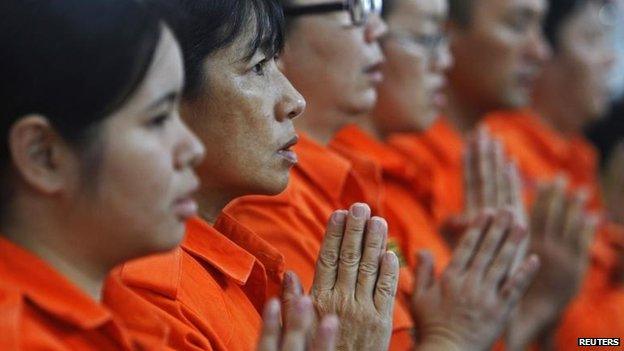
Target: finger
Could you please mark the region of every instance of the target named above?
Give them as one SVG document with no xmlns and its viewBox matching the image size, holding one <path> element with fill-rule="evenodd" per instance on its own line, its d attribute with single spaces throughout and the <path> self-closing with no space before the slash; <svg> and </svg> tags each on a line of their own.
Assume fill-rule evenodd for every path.
<svg viewBox="0 0 624 351">
<path fill-rule="evenodd" d="M 258 351 L 279 351 L 279 346 L 281 334 L 281 330 L 279 317 L 280 313 L 280 305 L 277 299 L 274 298 L 268 301 L 265 306 L 263 314 L 263 324 L 257 348 Z"/>
<path fill-rule="evenodd" d="M 422 250 L 418 252 L 418 265 L 416 269 L 414 285 L 414 290 L 413 294 L 414 298 L 418 298 L 420 296 L 432 285 L 433 281 L 433 274 L 434 260 L 432 254 L 428 251 Z"/>
<path fill-rule="evenodd" d="M 329 315 L 324 317 L 320 324 L 313 341 L 312 351 L 334 351 L 336 348 L 336 342 L 339 329 L 339 321 L 337 317 L 333 315 Z"/>
<path fill-rule="evenodd" d="M 528 223 L 525 204 L 523 199 L 522 188 L 522 183 L 518 168 L 515 162 L 512 161 L 507 163 L 507 186 L 508 190 L 507 197 L 507 204 L 513 208 L 516 215 L 516 218 L 524 228 L 528 228 Z"/>
<path fill-rule="evenodd" d="M 542 241 L 545 240 L 546 234 L 547 219 L 549 215 L 549 206 L 555 193 L 554 184 L 539 183 L 537 193 L 536 199 L 533 205 L 531 213 L 531 231 L 536 240 Z"/>
<path fill-rule="evenodd" d="M 465 212 L 469 218 L 474 218 L 478 212 L 476 194 L 477 188 L 474 163 L 475 165 L 475 155 L 473 146 L 475 142 L 473 137 L 465 151 L 463 159 L 463 173 L 465 200 Z"/>
<path fill-rule="evenodd" d="M 494 190 L 492 195 L 495 202 L 494 206 L 500 209 L 508 205 L 507 200 L 510 189 L 506 174 L 507 170 L 503 154 L 503 147 L 500 141 L 493 141 L 491 149 L 492 153 L 491 160 L 493 163 L 493 172 L 495 175 L 495 183 Z"/>
<path fill-rule="evenodd" d="M 396 295 L 399 275 L 399 268 L 398 259 L 395 253 L 388 251 L 384 256 L 381 262 L 381 267 L 378 280 L 376 285 L 374 297 L 374 303 L 378 313 L 389 318 L 391 318 Z"/>
<path fill-rule="evenodd" d="M 599 216 L 593 213 L 584 216 L 584 220 L 582 224 L 582 229 L 581 233 L 578 237 L 577 252 L 584 256 L 588 256 L 590 251 L 591 246 L 594 241 L 599 221 Z"/>
<path fill-rule="evenodd" d="M 548 238 L 552 238 L 554 240 L 559 240 L 564 236 L 562 235 L 565 217 L 564 209 L 565 211 L 567 179 L 563 177 L 556 177 L 554 184 L 553 193 L 547 208 L 547 212 L 545 230 L 545 234 Z"/>
<path fill-rule="evenodd" d="M 379 268 L 382 246 L 384 239 L 387 235 L 387 223 L 383 218 L 377 217 L 372 217 L 367 226 L 366 236 L 364 240 L 364 247 L 361 262 L 360 260 L 355 296 L 358 301 L 372 301 L 376 281 L 379 273 Z"/>
<path fill-rule="evenodd" d="M 513 274 L 504 284 L 501 290 L 501 296 L 507 300 L 507 308 L 511 309 L 514 308 L 520 299 L 524 294 L 532 281 L 540 266 L 540 259 L 535 255 L 531 255 Z"/>
<path fill-rule="evenodd" d="M 565 209 L 563 230 L 562 231 L 561 236 L 563 243 L 567 244 L 574 248 L 579 248 L 578 244 L 580 239 L 579 237 L 582 233 L 583 228 L 582 224 L 584 217 L 584 210 L 586 206 L 588 198 L 588 192 L 584 189 L 580 189 L 567 199 Z"/>
<path fill-rule="evenodd" d="M 462 237 L 459 244 L 453 253 L 449 264 L 448 269 L 459 272 L 463 271 L 467 268 L 473 257 L 483 236 L 490 224 L 493 216 L 487 212 L 482 212 L 473 223 L 469 225 L 465 233 Z"/>
<path fill-rule="evenodd" d="M 296 307 L 291 313 L 288 313 L 286 323 L 287 328 L 284 329 L 281 349 L 285 351 L 305 351 L 307 347 L 307 337 L 312 325 L 313 319 L 314 318 L 311 299 L 307 296 L 304 296 L 297 300 Z"/>
<path fill-rule="evenodd" d="M 345 293 L 355 294 L 355 290 L 360 261 L 362 256 L 362 245 L 366 224 L 370 217 L 370 209 L 367 204 L 357 203 L 352 206 L 348 215 L 343 239 L 340 251 L 338 266 L 338 273 L 335 287 Z"/>
<path fill-rule="evenodd" d="M 521 243 L 527 235 L 527 231 L 519 226 L 515 226 L 504 242 L 501 248 L 489 268 L 486 274 L 486 281 L 489 287 L 492 289 L 498 290 L 502 283 L 509 274 L 512 268 L 518 250 Z"/>
<path fill-rule="evenodd" d="M 492 262 L 503 241 L 512 228 L 513 220 L 513 214 L 508 210 L 497 211 L 491 226 L 488 229 L 484 238 L 476 254 L 472 264 L 469 269 L 478 276 L 482 276 L 486 271 L 487 266 Z"/>
<path fill-rule="evenodd" d="M 343 239 L 343 235 L 346 222 L 347 211 L 340 210 L 333 213 L 328 223 L 316 264 L 312 287 L 312 293 L 315 294 L 321 291 L 333 289 L 336 281 L 341 243 Z"/>
<path fill-rule="evenodd" d="M 492 207 L 492 187 L 495 182 L 492 178 L 492 172 L 489 158 L 490 154 L 489 152 L 490 142 L 484 129 L 480 128 L 478 132 L 477 141 L 477 154 L 476 158 L 477 166 L 477 186 L 479 190 L 478 192 L 477 201 L 479 208 L 485 208 Z"/>
<path fill-rule="evenodd" d="M 303 294 L 303 290 L 302 286 L 298 277 L 295 273 L 291 271 L 287 271 L 284 275 L 282 290 L 281 300 L 283 308 L 282 307 L 283 320 L 286 321 L 287 320 L 286 315 L 294 310 L 297 302 Z"/>
</svg>

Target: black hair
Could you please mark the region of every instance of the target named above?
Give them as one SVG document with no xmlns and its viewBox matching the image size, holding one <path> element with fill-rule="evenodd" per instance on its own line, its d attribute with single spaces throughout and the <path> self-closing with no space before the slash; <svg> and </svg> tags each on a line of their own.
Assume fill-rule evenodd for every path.
<svg viewBox="0 0 624 351">
<path fill-rule="evenodd" d="M 382 9 L 382 13 L 381 15 L 384 20 L 386 20 L 394 10 L 396 7 L 398 0 L 384 0 L 383 3 Z"/>
<path fill-rule="evenodd" d="M 549 0 L 549 8 L 543 24 L 544 35 L 553 49 L 557 49 L 559 44 L 559 34 L 562 24 L 580 9 L 590 3 L 602 4 L 606 2 L 603 0 Z"/>
<path fill-rule="evenodd" d="M 143 79 L 150 65 L 162 31 L 161 22 L 145 5 L 133 0 L 74 0 L 52 1 L 22 0 L 1 0 L 0 6 L 0 89 L 0 174 L 6 179 L 10 160 L 8 145 L 8 136 L 11 126 L 20 118 L 30 114 L 37 114 L 45 116 L 61 137 L 78 150 L 84 151 L 97 133 L 93 132 L 102 120 L 123 105 Z M 8 187 L 3 178 L 1 184 L 2 206 L 7 197 L 4 189 Z"/>
<path fill-rule="evenodd" d="M 281 52 L 284 44 L 283 31 L 284 21 L 283 12 L 278 0 L 150 0 L 159 10 L 162 16 L 171 26 L 176 34 L 183 52 L 185 67 L 185 87 L 184 92 L 185 98 L 193 98 L 197 96 L 205 79 L 203 64 L 207 57 L 219 50 L 227 47 L 243 34 L 248 25 L 255 23 L 255 32 L 245 54 L 245 59 L 250 59 L 257 50 L 261 50 L 268 56 L 274 56 Z"/>
<path fill-rule="evenodd" d="M 457 24 L 465 27 L 469 25 L 471 21 L 473 9 L 477 0 L 449 0 L 449 19 Z"/>
</svg>

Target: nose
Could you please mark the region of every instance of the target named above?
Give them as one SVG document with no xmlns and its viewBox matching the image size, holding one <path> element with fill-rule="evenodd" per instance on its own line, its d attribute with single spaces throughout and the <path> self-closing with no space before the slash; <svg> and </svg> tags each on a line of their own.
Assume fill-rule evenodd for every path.
<svg viewBox="0 0 624 351">
<path fill-rule="evenodd" d="M 448 42 L 445 42 L 440 44 L 440 45 L 436 50 L 436 54 L 433 61 L 433 69 L 437 72 L 444 72 L 448 70 L 452 66 L 454 62 L 452 54 Z"/>
<path fill-rule="evenodd" d="M 181 170 L 189 167 L 193 168 L 199 165 L 205 156 L 205 148 L 203 144 L 199 139 L 179 117 L 176 117 L 180 124 L 180 130 L 178 142 L 176 143 L 175 158 L 174 162 L 176 169 Z"/>
<path fill-rule="evenodd" d="M 303 96 L 297 91 L 286 77 L 282 75 L 281 83 L 283 86 L 281 97 L 277 104 L 275 113 L 278 121 L 283 121 L 287 119 L 293 119 L 301 115 L 304 111 L 306 107 L 306 102 Z"/>
<path fill-rule="evenodd" d="M 552 51 L 550 45 L 546 41 L 545 37 L 541 29 L 538 29 L 533 31 L 528 37 L 528 47 L 527 47 L 529 55 L 528 56 L 536 62 L 543 63 L 550 59 L 552 55 Z"/>
<path fill-rule="evenodd" d="M 377 14 L 372 14 L 368 19 L 365 26 L 365 39 L 367 43 L 373 43 L 378 41 L 381 37 L 387 33 L 388 29 L 387 25 L 383 19 Z"/>
</svg>

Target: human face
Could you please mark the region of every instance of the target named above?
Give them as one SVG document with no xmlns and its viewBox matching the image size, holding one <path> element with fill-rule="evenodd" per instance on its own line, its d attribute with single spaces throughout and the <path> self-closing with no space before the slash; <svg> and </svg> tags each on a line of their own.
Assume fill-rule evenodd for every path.
<svg viewBox="0 0 624 351">
<path fill-rule="evenodd" d="M 293 19 L 293 25 L 287 36 L 286 48 L 281 58 L 284 72 L 297 89 L 301 91 L 308 101 L 310 112 L 318 114 L 325 111 L 337 111 L 341 114 L 348 115 L 367 113 L 373 108 L 376 100 L 375 86 L 382 81 L 381 65 L 383 58 L 378 42 L 379 37 L 385 32 L 386 28 L 379 16 L 373 13 L 362 26 L 354 26 L 347 10 L 323 14 L 303 16 Z M 327 121 L 319 120 L 314 123 L 331 123 L 330 129 L 345 123 L 345 121 L 333 119 Z M 326 2 L 326 0 L 299 0 L 294 5 L 306 5 Z"/>
<path fill-rule="evenodd" d="M 288 182 L 290 168 L 297 163 L 297 156 L 290 148 L 298 141 L 292 120 L 305 110 L 305 101 L 277 67 L 274 57 L 268 57 L 261 51 L 256 52 L 250 60 L 246 59 L 253 32 L 252 25 L 247 30 L 229 46 L 214 53 L 204 61 L 204 70 L 207 78 L 198 97 L 183 102 L 182 111 L 185 119 L 207 147 L 207 156 L 198 170 L 202 183 L 201 193 L 206 199 L 235 197 L 252 194 L 276 194 L 284 190 Z"/>
<path fill-rule="evenodd" d="M 124 106 L 103 121 L 99 128 L 98 140 L 92 146 L 97 149 L 98 168 L 94 177 L 83 181 L 81 186 L 74 189 L 74 198 L 69 201 L 73 207 L 71 216 L 84 226 L 82 233 L 91 233 L 88 240 L 100 254 L 107 255 L 113 265 L 122 260 L 173 248 L 183 237 L 185 220 L 196 214 L 197 206 L 191 196 L 199 184 L 192 168 L 202 156 L 205 149 L 183 123 L 177 111 L 179 94 L 183 84 L 183 66 L 178 46 L 170 31 L 164 30 L 150 67 L 142 83 Z"/>
<path fill-rule="evenodd" d="M 384 80 L 378 88 L 379 99 L 374 113 L 377 127 L 385 129 L 385 134 L 393 132 L 422 131 L 427 129 L 436 118 L 446 101 L 443 90 L 445 83 L 445 72 L 453 62 L 449 52 L 444 25 L 446 20 L 448 8 L 447 0 L 402 0 L 397 2 L 396 6 L 387 17 L 388 33 L 381 42 L 386 61 L 383 66 Z"/>
<path fill-rule="evenodd" d="M 524 107 L 528 104 L 533 83 L 543 63 L 549 57 L 549 49 L 543 38 L 541 23 L 547 7 L 546 0 L 473 0 L 470 21 L 466 26 L 452 22 L 450 28 L 451 50 L 456 63 L 450 71 L 449 76 L 454 92 L 481 111 Z"/>
<path fill-rule="evenodd" d="M 608 76 L 614 62 L 614 52 L 609 33 L 609 28 L 603 24 L 600 17 L 601 5 L 595 2 L 589 2 L 576 11 L 568 20 L 563 23 L 559 32 L 559 45 L 555 52 L 553 59 L 547 65 L 544 73 L 553 76 L 556 81 L 556 88 L 559 92 L 565 91 L 566 100 L 561 102 L 567 106 L 566 118 L 572 119 L 576 117 L 576 121 L 567 121 L 575 124 L 574 129 L 580 130 L 587 123 L 605 113 L 609 100 Z"/>
</svg>

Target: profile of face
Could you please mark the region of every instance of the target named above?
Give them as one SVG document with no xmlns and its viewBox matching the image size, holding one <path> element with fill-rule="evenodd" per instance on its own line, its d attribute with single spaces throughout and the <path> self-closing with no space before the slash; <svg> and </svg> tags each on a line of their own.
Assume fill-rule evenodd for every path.
<svg viewBox="0 0 624 351">
<path fill-rule="evenodd" d="M 452 63 L 445 31 L 448 8 L 448 0 L 398 0 L 387 17 L 388 32 L 381 41 L 384 55 L 386 60 L 383 66 L 384 79 L 377 89 L 379 95 L 374 115 L 376 125 L 387 134 L 394 132 L 425 131 L 433 122 L 446 102 L 443 90 L 446 82 L 445 73 Z"/>
<path fill-rule="evenodd" d="M 387 31 L 385 24 L 378 15 L 371 15 L 365 24 L 356 26 L 352 24 L 350 15 L 346 10 L 327 13 L 301 16 L 292 19 L 292 25 L 286 37 L 286 47 L 280 59 L 285 74 L 293 84 L 306 98 L 311 111 L 336 111 L 345 115 L 365 114 L 371 111 L 376 101 L 376 87 L 383 78 L 381 71 L 383 56 L 377 39 Z M 295 0 L 291 6 L 296 6 L 327 3 L 327 0 Z M 339 125 L 345 123 L 341 121 L 334 121 Z"/>
<path fill-rule="evenodd" d="M 305 100 L 294 88 L 278 68 L 274 57 L 267 57 L 261 49 L 256 51 L 251 58 L 247 58 L 255 27 L 250 24 L 232 44 L 215 52 L 204 61 L 203 68 L 208 79 L 203 83 L 200 93 L 194 99 L 183 99 L 181 115 L 206 146 L 206 157 L 198 169 L 202 185 L 200 193 L 213 198 L 221 193 L 225 197 L 234 197 L 252 194 L 276 194 L 284 190 L 288 183 L 290 169 L 297 163 L 297 156 L 291 149 L 298 139 L 293 122 L 305 109 Z"/>
<path fill-rule="evenodd" d="M 456 62 L 448 76 L 455 92 L 481 110 L 517 108 L 525 106 L 529 103 L 534 82 L 544 62 L 551 54 L 543 36 L 541 25 L 548 3 L 544 0 L 472 0 L 468 24 L 451 22 L 449 28 L 451 51 Z"/>
<path fill-rule="evenodd" d="M 552 77 L 556 85 L 550 87 L 565 92 L 565 104 L 570 113 L 566 113 L 567 118 L 578 118 L 575 124 L 579 129 L 592 120 L 604 114 L 609 104 L 609 97 L 608 77 L 615 58 L 614 49 L 609 34 L 609 27 L 604 24 L 600 14 L 601 3 L 590 1 L 574 12 L 561 26 L 558 33 L 558 46 L 554 51 L 553 57 L 545 67 L 544 76 Z"/>
<path fill-rule="evenodd" d="M 67 189 L 66 193 L 67 221 L 80 229 L 85 236 L 81 240 L 87 241 L 103 255 L 107 254 L 126 259 L 144 255 L 151 252 L 171 249 L 183 239 L 185 220 L 196 214 L 197 206 L 191 196 L 198 186 L 198 180 L 193 169 L 203 156 L 204 148 L 182 121 L 178 112 L 178 102 L 183 84 L 183 65 L 178 44 L 169 30 L 164 29 L 151 64 L 142 82 L 122 107 L 103 120 L 98 126 L 97 136 L 83 156 L 73 157 L 71 172 L 67 173 Z"/>
</svg>

